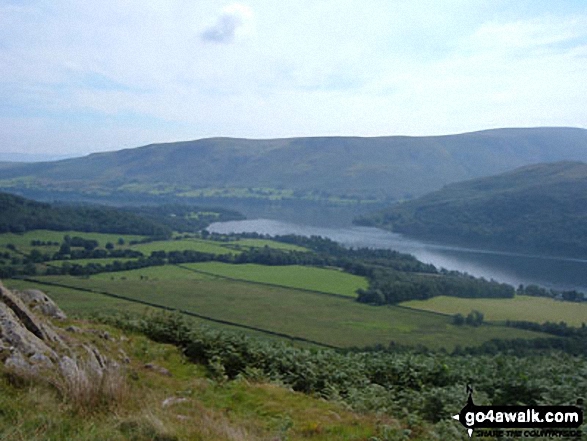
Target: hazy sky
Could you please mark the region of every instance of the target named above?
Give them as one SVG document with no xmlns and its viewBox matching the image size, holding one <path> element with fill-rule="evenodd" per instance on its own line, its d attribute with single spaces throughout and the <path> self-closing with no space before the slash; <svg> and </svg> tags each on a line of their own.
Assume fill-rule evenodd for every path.
<svg viewBox="0 0 587 441">
<path fill-rule="evenodd" d="M 587 1 L 493 0 L 350 0 L 256 0 L 232 2 L 205 0 L 167 1 L 121 0 L 0 0 L 0 152 L 68 154 L 117 149 L 152 143 L 220 136 L 259 138 L 325 135 L 426 135 L 454 133 L 499 127 L 544 126 L 587 127 Z"/>
</svg>

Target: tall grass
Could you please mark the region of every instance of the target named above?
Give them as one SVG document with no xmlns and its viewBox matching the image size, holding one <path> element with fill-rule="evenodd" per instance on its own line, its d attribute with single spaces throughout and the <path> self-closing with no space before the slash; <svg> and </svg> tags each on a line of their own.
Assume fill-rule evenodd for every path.
<svg viewBox="0 0 587 441">
<path fill-rule="evenodd" d="M 50 384 L 55 387 L 64 401 L 72 406 L 76 413 L 89 414 L 99 411 L 109 410 L 118 407 L 126 402 L 130 393 L 125 374 L 121 367 L 117 363 L 109 362 L 103 366 L 85 359 L 75 359 L 67 357 L 63 357 L 57 374 L 49 377 Z"/>
</svg>

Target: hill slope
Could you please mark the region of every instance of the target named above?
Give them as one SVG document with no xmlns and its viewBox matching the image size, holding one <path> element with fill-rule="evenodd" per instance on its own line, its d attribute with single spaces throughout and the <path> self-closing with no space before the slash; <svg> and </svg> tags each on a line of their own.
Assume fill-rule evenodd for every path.
<svg viewBox="0 0 587 441">
<path fill-rule="evenodd" d="M 415 200 L 399 204 L 370 217 L 360 219 L 358 223 L 374 225 L 422 238 L 496 248 L 560 254 L 584 255 L 587 250 L 587 164 L 576 162 L 559 162 L 528 166 L 496 176 L 449 185 L 442 189 Z"/>
<path fill-rule="evenodd" d="M 203 229 L 213 222 L 218 222 L 244 219 L 243 215 L 235 211 L 218 208 L 201 207 L 184 205 L 167 205 L 114 208 L 98 205 L 66 204 L 51 204 L 39 202 L 7 193 L 0 192 L 0 233 L 12 232 L 17 233 L 38 229 L 45 229 L 57 231 L 76 230 L 74 231 L 126 234 L 134 234 L 161 237 L 169 237 L 173 231 L 192 232 Z"/>
<path fill-rule="evenodd" d="M 35 190 L 56 193 L 67 191 L 101 194 L 134 194 L 202 196 L 194 190 L 236 188 L 263 193 L 261 189 L 274 189 L 272 196 L 294 198 L 314 193 L 339 197 L 383 199 L 401 199 L 421 195 L 453 182 L 494 174 L 532 163 L 565 160 L 587 160 L 587 130 L 568 128 L 535 128 L 531 129 L 502 129 L 446 136 L 420 137 L 380 137 L 374 138 L 336 137 L 257 140 L 217 138 L 167 144 L 158 144 L 48 163 L 21 164 L 0 163 L 0 188 L 9 188 L 22 194 Z"/>
<path fill-rule="evenodd" d="M 171 235 L 171 229 L 164 224 L 148 219 L 142 218 L 135 214 L 111 208 L 96 206 L 63 206 L 47 204 L 0 192 L 0 233 L 10 232 L 19 233 L 36 229 L 49 229 L 59 231 L 73 230 L 89 232 L 105 232 L 123 234 L 136 234 L 165 237 Z"/>
</svg>

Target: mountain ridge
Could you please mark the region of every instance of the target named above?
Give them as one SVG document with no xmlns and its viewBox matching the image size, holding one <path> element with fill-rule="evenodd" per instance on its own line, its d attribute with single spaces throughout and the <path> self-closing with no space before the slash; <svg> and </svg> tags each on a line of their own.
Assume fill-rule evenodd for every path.
<svg viewBox="0 0 587 441">
<path fill-rule="evenodd" d="M 587 163 L 575 161 L 560 161 L 562 162 L 534 164 L 497 175 L 450 184 L 441 189 L 416 199 L 395 205 L 376 214 L 358 219 L 357 223 L 385 228 L 417 238 L 499 249 L 520 250 L 551 254 L 584 256 L 587 251 Z"/>
<path fill-rule="evenodd" d="M 0 188 L 21 190 L 36 189 L 59 192 L 75 187 L 78 191 L 107 193 L 126 192 L 184 195 L 195 189 L 246 188 L 265 188 L 294 192 L 299 196 L 319 191 L 325 195 L 354 199 L 397 200 L 412 198 L 440 188 L 449 183 L 498 173 L 533 163 L 566 160 L 587 160 L 587 130 L 579 128 L 543 128 L 495 129 L 452 135 L 417 137 L 404 136 L 362 137 L 316 137 L 265 139 L 261 140 L 219 137 L 172 143 L 156 144 L 52 162 L 24 164 L 0 163 Z"/>
</svg>

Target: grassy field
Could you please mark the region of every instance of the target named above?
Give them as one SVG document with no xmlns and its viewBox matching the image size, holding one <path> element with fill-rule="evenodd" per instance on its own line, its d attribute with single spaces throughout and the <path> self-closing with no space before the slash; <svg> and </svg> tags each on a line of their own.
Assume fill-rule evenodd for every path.
<svg viewBox="0 0 587 441">
<path fill-rule="evenodd" d="M 142 315 L 147 312 L 160 310 L 159 308 L 155 308 L 131 301 L 75 289 L 49 285 L 19 280 L 7 280 L 3 284 L 10 289 L 24 290 L 29 289 L 38 289 L 48 294 L 69 317 L 87 318 L 97 315 L 107 315 L 125 312 Z M 213 328 L 243 332 L 248 335 L 272 339 L 277 337 L 272 337 L 266 333 L 240 327 L 217 323 L 191 316 L 187 316 L 188 321 L 204 325 Z M 128 280 L 139 279 L 139 274 L 129 275 Z M 296 346 L 315 346 L 309 344 L 297 343 Z"/>
<path fill-rule="evenodd" d="M 37 277 L 38 280 L 64 284 L 69 286 L 103 291 L 172 308 L 185 310 L 216 319 L 309 340 L 337 347 L 359 347 L 380 344 L 387 345 L 392 341 L 407 345 L 423 345 L 428 347 L 452 349 L 457 345 L 465 346 L 476 345 L 493 338 L 532 338 L 541 334 L 495 326 L 483 326 L 478 328 L 458 327 L 450 325 L 450 318 L 427 312 L 395 307 L 374 307 L 358 303 L 352 300 L 292 289 L 209 277 L 175 267 L 166 266 L 117 273 L 101 274 L 87 278 L 77 278 L 65 276 Z M 79 292 L 62 290 L 60 302 L 73 302 L 67 296 L 74 296 L 79 299 Z M 99 302 L 100 295 L 93 293 L 90 302 Z M 127 303 L 117 303 L 119 310 L 126 308 Z M 85 304 L 84 308 L 88 310 L 97 306 Z M 104 305 L 113 305 L 110 299 Z"/>
<path fill-rule="evenodd" d="M 306 248 L 264 239 L 242 239 L 234 241 L 223 242 L 193 238 L 186 238 L 158 241 L 128 245 L 132 241 L 141 241 L 144 236 L 80 232 L 76 231 L 63 231 L 35 230 L 21 234 L 8 233 L 0 234 L 0 249 L 6 249 L 6 245 L 12 244 L 21 252 L 28 253 L 34 248 L 43 253 L 56 253 L 66 234 L 72 237 L 78 236 L 87 239 L 96 240 L 103 249 L 109 241 L 117 248 L 130 248 L 141 252 L 147 255 L 154 251 L 180 251 L 189 250 L 220 255 L 240 253 L 240 249 L 261 248 L 266 246 L 276 249 L 294 251 L 308 251 Z M 58 245 L 31 246 L 33 240 L 45 242 L 57 243 Z M 120 246 L 118 242 L 121 237 L 125 243 Z"/>
<path fill-rule="evenodd" d="M 52 266 L 62 266 L 67 263 L 71 265 L 75 264 L 84 266 L 90 264 L 100 264 L 105 265 L 110 264 L 116 261 L 122 262 L 126 262 L 132 260 L 137 260 L 130 258 L 90 258 L 86 259 L 82 259 L 54 260 L 46 263 Z"/>
<path fill-rule="evenodd" d="M 154 251 L 180 251 L 189 250 L 222 255 L 225 254 L 238 254 L 241 249 L 268 247 L 288 251 L 308 251 L 307 249 L 294 245 L 282 243 L 270 240 L 260 239 L 241 239 L 233 241 L 223 242 L 191 238 L 175 240 L 158 241 L 142 244 L 133 245 L 131 248 L 142 252 L 147 255 Z"/>
<path fill-rule="evenodd" d="M 196 251 L 215 254 L 237 254 L 237 251 L 224 247 L 221 242 L 203 240 L 190 238 L 190 239 L 173 240 L 157 241 L 141 244 L 131 246 L 131 249 L 137 250 L 147 255 L 155 251 L 163 251 L 167 252 L 174 251 L 183 251 L 185 250 Z"/>
<path fill-rule="evenodd" d="M 279 242 L 271 240 L 263 239 L 250 239 L 246 238 L 244 239 L 240 239 L 236 241 L 227 243 L 226 246 L 231 247 L 235 246 L 247 248 L 261 248 L 266 246 L 271 248 L 289 251 L 297 251 L 306 252 L 310 250 L 296 245 Z"/>
<path fill-rule="evenodd" d="M 339 270 L 300 266 L 268 266 L 253 264 L 226 264 L 219 262 L 207 262 L 182 265 L 185 267 L 223 277 L 287 287 L 342 295 L 355 298 L 357 289 L 361 288 L 366 289 L 369 283 L 365 278 L 345 273 Z"/>
<path fill-rule="evenodd" d="M 32 289 L 38 289 L 48 294 L 63 310 L 67 315 L 82 316 L 86 316 L 100 313 L 107 314 L 125 311 L 138 313 L 142 313 L 147 309 L 153 309 L 142 305 L 124 300 L 86 292 L 73 289 L 54 286 L 49 286 L 21 280 L 7 280 L 3 282 L 7 288 L 19 290 Z"/>
<path fill-rule="evenodd" d="M 404 306 L 420 310 L 431 311 L 452 315 L 458 313 L 465 315 L 475 309 L 480 311 L 485 315 L 485 320 L 494 321 L 516 320 L 529 321 L 538 323 L 563 321 L 570 325 L 579 326 L 583 323 L 587 323 L 587 303 L 578 303 L 557 301 L 548 298 L 524 296 L 517 296 L 512 299 L 470 299 L 441 296 L 422 301 L 412 301 L 401 303 Z"/>
<path fill-rule="evenodd" d="M 493 338 L 532 338 L 539 334 L 496 326 L 473 328 L 452 326 L 450 317 L 417 310 L 397 307 L 373 307 L 355 302 L 356 289 L 367 288 L 368 280 L 333 269 L 298 266 L 267 266 L 252 264 L 233 265 L 215 262 L 189 264 L 179 267 L 170 265 L 145 268 L 139 270 L 100 274 L 86 278 L 66 276 L 38 276 L 36 280 L 66 285 L 59 287 L 39 284 L 35 286 L 46 291 L 70 314 L 113 313 L 119 311 L 142 312 L 146 307 L 141 301 L 161 307 L 179 309 L 201 316 L 198 320 L 220 326 L 236 327 L 251 333 L 277 334 L 336 347 L 360 347 L 393 342 L 405 345 L 420 345 L 451 350 L 457 345 L 465 346 L 476 345 Z M 563 320 L 576 325 L 580 317 L 586 317 L 587 309 L 571 309 L 577 306 L 550 301 L 555 306 L 532 304 L 534 309 L 517 301 L 518 309 L 498 303 L 486 306 L 461 303 L 467 300 L 450 298 L 446 303 L 460 310 L 431 310 L 450 314 L 478 309 L 484 312 L 487 320 L 503 320 L 510 318 L 537 320 L 540 309 L 553 321 Z M 241 239 L 237 241 L 222 242 L 191 238 L 161 241 L 129 246 L 147 255 L 154 251 L 172 251 L 191 250 L 217 254 L 240 253 L 239 249 L 267 246 L 284 250 L 308 251 L 300 247 L 262 239 Z M 31 241 L 61 242 L 65 234 L 97 240 L 102 247 L 111 242 L 118 248 L 119 237 L 124 239 L 123 249 L 133 240 L 140 240 L 141 236 L 130 236 L 94 233 L 68 232 L 55 232 L 39 230 L 20 235 L 10 234 L 0 235 L 0 246 L 12 243 L 21 251 L 31 252 Z M 70 264 L 110 263 L 120 258 L 68 260 Z M 10 281 L 10 286 L 21 289 L 30 286 L 30 282 Z M 35 247 L 43 252 L 57 251 L 57 245 Z M 100 291 L 124 297 L 120 299 L 82 290 Z M 52 265 L 63 265 L 66 261 L 52 261 Z M 225 326 L 205 318 L 229 323 Z M 516 309 L 514 317 L 504 316 Z M 548 299 L 532 299 L 537 302 L 544 302 Z M 489 300 L 468 300 L 474 302 L 485 302 Z M 573 312 L 575 319 L 568 319 Z M 323 295 L 334 294 L 341 297 Z"/>
<path fill-rule="evenodd" d="M 20 234 L 8 233 L 0 234 L 0 248 L 4 248 L 9 244 L 14 244 L 18 250 L 25 252 L 30 252 L 34 247 L 44 252 L 55 252 L 59 249 L 59 245 L 55 246 L 45 246 L 33 247 L 30 241 L 37 240 L 45 242 L 56 242 L 60 244 L 63 240 L 64 236 L 68 235 L 72 237 L 77 236 L 92 240 L 98 241 L 100 247 L 104 247 L 109 241 L 116 246 L 119 238 L 123 238 L 126 243 L 135 240 L 141 240 L 144 236 L 130 235 L 109 234 L 101 233 L 90 233 L 74 231 L 60 231 L 38 230 L 34 230 Z"/>
</svg>

